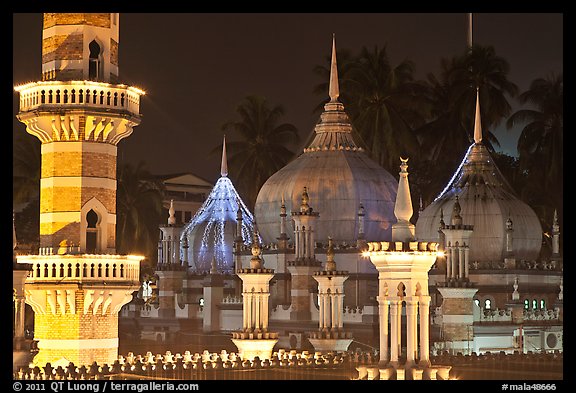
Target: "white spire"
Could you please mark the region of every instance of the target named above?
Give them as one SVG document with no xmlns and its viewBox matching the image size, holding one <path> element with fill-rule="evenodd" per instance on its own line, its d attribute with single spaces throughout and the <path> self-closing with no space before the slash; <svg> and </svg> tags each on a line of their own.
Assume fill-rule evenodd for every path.
<svg viewBox="0 0 576 393">
<path fill-rule="evenodd" d="M 482 139 L 481 118 L 480 112 L 479 93 L 479 87 L 477 87 L 476 108 L 475 114 L 474 133 L 474 142 L 477 144 L 481 143 Z"/>
<path fill-rule="evenodd" d="M 331 60 L 330 78 L 329 91 L 329 95 L 331 99 L 331 102 L 336 102 L 339 96 L 339 90 L 338 75 L 336 57 L 335 34 L 333 34 L 332 59 Z"/>
<path fill-rule="evenodd" d="M 173 204 L 173 199 L 171 199 L 170 203 L 169 212 L 168 225 L 175 225 L 176 221 L 175 216 L 175 210 Z"/>
<path fill-rule="evenodd" d="M 225 136 L 224 134 L 223 143 L 222 155 L 221 168 L 221 175 L 222 177 L 226 177 L 228 173 L 227 163 L 226 150 L 226 143 Z"/>
<path fill-rule="evenodd" d="M 398 189 L 395 203 L 394 212 L 398 222 L 392 225 L 392 241 L 414 241 L 415 237 L 415 226 L 409 222 L 413 214 L 413 209 L 408 178 L 407 165 L 408 158 L 404 159 L 400 157 L 401 163 L 400 167 Z"/>
<path fill-rule="evenodd" d="M 408 158 L 404 159 L 400 158 L 401 162 L 399 175 L 400 175 L 397 195 L 395 204 L 394 213 L 399 223 L 400 222 L 409 222 L 413 214 L 413 210 L 408 179 L 407 164 Z"/>
<path fill-rule="evenodd" d="M 467 16 L 467 49 L 471 49 L 473 45 L 473 22 L 472 13 L 468 13 Z"/>
</svg>

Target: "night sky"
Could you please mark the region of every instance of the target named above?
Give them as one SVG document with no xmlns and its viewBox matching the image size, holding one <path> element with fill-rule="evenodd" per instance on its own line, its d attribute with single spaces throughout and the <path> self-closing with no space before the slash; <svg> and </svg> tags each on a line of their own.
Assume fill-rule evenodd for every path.
<svg viewBox="0 0 576 393">
<path fill-rule="evenodd" d="M 238 120 L 234 109 L 248 94 L 264 95 L 272 105 L 282 105 L 285 111 L 284 122 L 293 123 L 299 130 L 303 144 L 320 116 L 312 111 L 325 97 L 314 94 L 312 89 L 323 80 L 312 71 L 316 65 L 324 65 L 331 48 L 332 33 L 336 34 L 337 50 L 347 49 L 356 55 L 362 46 L 386 45 L 393 66 L 406 59 L 415 62 L 417 79 L 423 79 L 428 72 L 439 73 L 441 59 L 463 54 L 466 44 L 466 13 L 373 13 L 369 14 L 353 13 L 216 14 L 122 13 L 120 17 L 120 81 L 144 89 L 147 93 L 141 100 L 142 121 L 131 136 L 119 143 L 119 163 L 144 161 L 153 174 L 191 172 L 214 182 L 219 176 L 220 156 L 208 154 L 222 139 L 222 123 Z M 563 72 L 563 15 L 559 13 L 474 13 L 474 43 L 495 46 L 496 54 L 507 59 L 511 68 L 509 79 L 518 85 L 520 92 L 526 91 L 533 79 Z M 13 83 L 18 84 L 41 79 L 42 14 L 13 14 Z M 515 155 L 518 131 L 507 131 L 503 125 L 495 131 L 505 153 Z M 25 134 L 25 126 L 14 118 L 13 127 L 15 136 Z M 18 94 L 14 93 L 14 116 L 18 111 Z M 511 99 L 513 107 L 518 108 L 516 101 Z M 234 135 L 227 135 L 227 139 L 234 140 Z"/>
</svg>

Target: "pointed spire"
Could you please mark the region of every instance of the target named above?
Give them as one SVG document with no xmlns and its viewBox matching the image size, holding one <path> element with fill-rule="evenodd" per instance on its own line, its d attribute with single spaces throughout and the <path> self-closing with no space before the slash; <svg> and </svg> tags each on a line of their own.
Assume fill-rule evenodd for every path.
<svg viewBox="0 0 576 393">
<path fill-rule="evenodd" d="M 218 273 L 217 268 L 217 263 L 215 255 L 214 254 L 211 263 L 210 275 L 211 274 L 216 274 Z"/>
<path fill-rule="evenodd" d="M 173 199 L 171 199 L 170 203 L 169 212 L 168 225 L 175 225 L 176 221 L 175 216 L 175 211 L 173 203 Z"/>
<path fill-rule="evenodd" d="M 459 203 L 459 199 L 457 194 L 455 200 L 453 207 L 453 210 L 451 218 L 451 225 L 462 225 L 462 218 L 460 214 L 461 212 L 461 207 Z"/>
<path fill-rule="evenodd" d="M 413 210 L 412 203 L 410 195 L 410 190 L 408 180 L 407 164 L 408 158 L 404 159 L 400 157 L 401 162 L 399 175 L 400 175 L 397 195 L 395 204 L 394 213 L 399 223 L 400 222 L 409 222 L 413 214 Z"/>
<path fill-rule="evenodd" d="M 339 89 L 338 76 L 336 56 L 335 35 L 334 33 L 333 35 L 332 56 L 331 60 L 330 79 L 329 90 L 330 102 L 336 102 L 339 96 Z"/>
<path fill-rule="evenodd" d="M 326 253 L 326 259 L 325 271 L 335 271 L 336 269 L 336 264 L 334 260 L 335 253 L 334 250 L 332 237 L 328 236 L 328 249 Z"/>
<path fill-rule="evenodd" d="M 224 134 L 223 141 L 222 157 L 221 166 L 221 175 L 222 177 L 226 177 L 228 173 L 227 163 L 226 150 L 226 143 L 225 136 Z"/>
<path fill-rule="evenodd" d="M 479 91 L 479 87 L 477 87 L 476 106 L 475 116 L 474 131 L 474 141 L 476 144 L 480 144 L 482 140 L 481 118 L 480 109 Z"/>
<path fill-rule="evenodd" d="M 470 51 L 473 45 L 473 20 L 472 13 L 467 13 L 467 49 Z"/>
</svg>

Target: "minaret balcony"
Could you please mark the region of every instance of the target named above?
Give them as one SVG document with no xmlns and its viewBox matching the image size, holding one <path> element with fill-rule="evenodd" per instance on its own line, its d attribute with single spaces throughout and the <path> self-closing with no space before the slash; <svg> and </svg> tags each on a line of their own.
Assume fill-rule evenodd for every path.
<svg viewBox="0 0 576 393">
<path fill-rule="evenodd" d="M 47 111 L 80 109 L 110 112 L 124 112 L 135 117 L 140 117 L 139 109 L 140 101 L 140 96 L 146 93 L 137 88 L 121 84 L 113 84 L 91 81 L 44 81 L 42 82 L 34 82 L 14 87 L 15 91 L 20 92 L 20 115 L 33 111 Z"/>
<path fill-rule="evenodd" d="M 128 284 L 133 285 L 139 285 L 140 277 L 140 261 L 144 258 L 140 256 L 109 255 L 105 254 L 100 255 L 84 254 L 69 254 L 65 255 L 17 255 L 17 263 L 27 263 L 31 266 L 26 283 L 54 282 L 85 283 L 100 283 L 104 281 L 108 284 L 116 283 L 122 285 Z"/>
</svg>

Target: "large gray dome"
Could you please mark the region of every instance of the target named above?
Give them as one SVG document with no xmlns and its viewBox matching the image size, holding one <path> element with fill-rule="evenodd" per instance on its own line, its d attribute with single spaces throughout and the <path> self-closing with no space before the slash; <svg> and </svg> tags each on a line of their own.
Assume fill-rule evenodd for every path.
<svg viewBox="0 0 576 393">
<path fill-rule="evenodd" d="M 445 189 L 420 215 L 416 225 L 416 237 L 422 241 L 439 241 L 438 231 L 442 212 L 448 225 L 456 196 L 458 196 L 463 224 L 475 225 L 470 241 L 470 261 L 502 261 L 506 255 L 506 222 L 509 218 L 513 224 L 513 251 L 516 259 L 534 260 L 538 258 L 542 240 L 542 229 L 538 218 L 531 208 L 516 197 L 512 189 L 494 163 L 485 146 L 479 142 L 471 145 L 461 165 Z"/>
<path fill-rule="evenodd" d="M 307 187 L 311 207 L 320 214 L 315 231 L 315 240 L 325 243 L 330 235 L 337 242 L 346 242 L 354 245 L 358 235 L 358 211 L 361 203 L 365 210 L 364 226 L 365 238 L 369 240 L 380 240 L 389 238 L 391 234 L 391 225 L 395 222 L 394 207 L 398 182 L 393 176 L 366 155 L 363 150 L 356 145 L 352 137 L 352 127 L 341 103 L 334 100 L 327 104 L 319 122 L 315 128 L 315 138 L 302 154 L 268 179 L 259 192 L 255 206 L 255 217 L 262 237 L 265 243 L 274 242 L 279 235 L 280 209 L 283 197 L 286 199 L 286 211 L 298 210 L 303 189 Z M 293 232 L 287 235 L 293 238 Z"/>
</svg>

